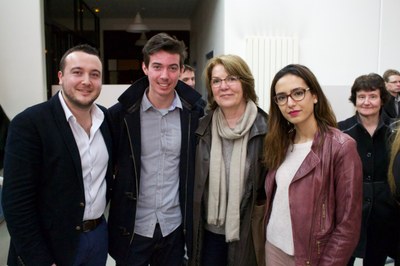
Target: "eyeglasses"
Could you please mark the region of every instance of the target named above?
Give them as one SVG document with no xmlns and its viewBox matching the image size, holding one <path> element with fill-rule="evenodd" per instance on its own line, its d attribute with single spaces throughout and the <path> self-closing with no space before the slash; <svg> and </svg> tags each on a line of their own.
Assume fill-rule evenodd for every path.
<svg viewBox="0 0 400 266">
<path fill-rule="evenodd" d="M 211 86 L 215 88 L 217 88 L 221 86 L 223 81 L 225 81 L 228 86 L 231 86 L 235 84 L 240 78 L 236 76 L 230 75 L 231 76 L 227 76 L 225 79 L 217 78 L 212 78 L 211 81 Z"/>
<path fill-rule="evenodd" d="M 301 88 L 295 88 L 294 90 L 293 88 L 289 94 L 281 93 L 278 94 L 274 96 L 274 100 L 276 104 L 280 105 L 284 105 L 287 103 L 288 99 L 288 97 L 290 97 L 295 101 L 297 102 L 303 100 L 307 91 L 311 89 L 309 88 L 305 88 L 307 89 Z"/>
</svg>

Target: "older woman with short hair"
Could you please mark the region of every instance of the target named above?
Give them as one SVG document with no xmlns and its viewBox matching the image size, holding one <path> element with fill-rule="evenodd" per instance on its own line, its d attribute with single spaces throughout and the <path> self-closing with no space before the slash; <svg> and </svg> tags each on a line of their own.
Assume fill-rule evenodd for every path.
<svg viewBox="0 0 400 266">
<path fill-rule="evenodd" d="M 363 164 L 363 203 L 362 224 L 359 242 L 352 257 L 347 265 L 352 266 L 356 257 L 363 258 L 363 266 L 381 266 L 385 265 L 387 256 L 394 256 L 395 252 L 394 248 L 395 246 L 397 235 L 394 233 L 398 227 L 398 222 L 394 200 L 391 196 L 389 186 L 387 181 L 388 171 L 391 129 L 384 122 L 381 114 L 383 107 L 388 101 L 390 96 L 385 86 L 384 79 L 379 75 L 375 73 L 370 73 L 356 78 L 351 89 L 351 95 L 349 99 L 356 109 L 356 114 L 345 120 L 338 123 L 339 128 L 345 133 L 351 136 L 357 143 L 357 149 Z"/>
<path fill-rule="evenodd" d="M 262 219 L 264 210 L 265 194 L 263 187 L 266 170 L 262 163 L 262 150 L 264 137 L 267 132 L 267 114 L 257 106 L 257 97 L 254 87 L 254 79 L 248 66 L 243 59 L 235 55 L 221 55 L 210 60 L 205 70 L 205 79 L 208 91 L 208 103 L 211 110 L 201 119 L 197 131 L 198 143 L 196 151 L 196 171 L 194 191 L 194 249 L 192 253 L 191 265 L 204 265 L 223 266 L 230 265 L 255 266 L 264 264 L 264 244 Z"/>
</svg>

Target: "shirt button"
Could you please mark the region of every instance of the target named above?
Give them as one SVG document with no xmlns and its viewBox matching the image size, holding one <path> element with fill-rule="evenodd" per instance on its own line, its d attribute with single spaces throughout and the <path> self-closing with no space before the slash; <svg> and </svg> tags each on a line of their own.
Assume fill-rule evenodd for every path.
<svg viewBox="0 0 400 266">
<path fill-rule="evenodd" d="M 370 175 L 368 175 L 366 179 L 369 181 L 372 179 Z"/>
<path fill-rule="evenodd" d="M 80 226 L 76 226 L 75 228 L 78 232 L 79 230 L 80 232 L 81 228 Z"/>
<path fill-rule="evenodd" d="M 368 152 L 366 156 L 369 157 L 371 157 L 372 153 Z"/>
<path fill-rule="evenodd" d="M 82 202 L 79 203 L 80 207 L 84 207 L 86 205 Z"/>
</svg>

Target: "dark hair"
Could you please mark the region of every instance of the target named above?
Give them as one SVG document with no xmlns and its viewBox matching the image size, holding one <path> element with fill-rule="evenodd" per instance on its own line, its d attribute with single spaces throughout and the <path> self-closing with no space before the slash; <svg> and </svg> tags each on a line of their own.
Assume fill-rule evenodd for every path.
<svg viewBox="0 0 400 266">
<path fill-rule="evenodd" d="M 175 38 L 165 33 L 159 33 L 150 38 L 144 46 L 142 50 L 144 63 L 147 68 L 150 61 L 150 56 L 155 53 L 159 51 L 164 51 L 173 54 L 179 54 L 180 58 L 180 67 L 183 67 L 185 59 L 186 59 L 187 55 L 186 47 L 183 41 L 180 41 Z"/>
<path fill-rule="evenodd" d="M 217 65 L 223 65 L 228 75 L 233 75 L 238 77 L 242 85 L 243 92 L 243 96 L 246 100 L 251 99 L 256 105 L 258 102 L 258 98 L 255 91 L 255 85 L 254 78 L 249 67 L 245 61 L 240 57 L 236 55 L 220 55 L 222 56 L 215 57 L 209 60 L 207 65 L 205 69 L 205 83 L 207 88 L 208 94 L 208 103 L 211 110 L 215 110 L 219 105 L 215 102 L 211 86 L 212 72 L 213 68 Z"/>
<path fill-rule="evenodd" d="M 400 76 L 400 72 L 396 70 L 392 69 L 389 69 L 385 71 L 383 75 L 383 78 L 385 82 L 389 82 L 389 77 L 395 75 L 396 75 Z"/>
<path fill-rule="evenodd" d="M 351 95 L 349 99 L 353 104 L 355 107 L 356 103 L 356 99 L 357 93 L 361 90 L 368 91 L 372 91 L 379 90 L 380 92 L 380 96 L 382 104 L 382 105 L 386 103 L 390 99 L 390 95 L 388 91 L 386 90 L 385 85 L 384 79 L 379 75 L 375 73 L 371 73 L 366 75 L 362 75 L 356 78 L 353 85 L 351 89 Z"/>
<path fill-rule="evenodd" d="M 329 127 L 336 127 L 337 125 L 336 119 L 334 113 L 328 100 L 324 94 L 321 87 L 313 73 L 305 66 L 297 64 L 291 64 L 278 71 L 272 82 L 270 90 L 270 105 L 268 125 L 269 131 L 265 138 L 264 153 L 265 161 L 268 167 L 275 169 L 283 162 L 287 150 L 293 139 L 295 133 L 293 124 L 289 123 L 282 114 L 278 106 L 274 101 L 274 96 L 276 95 L 275 88 L 278 81 L 283 77 L 289 74 L 294 75 L 304 80 L 313 95 L 316 95 L 318 100 L 314 105 L 314 114 L 317 124 L 319 132 L 323 135 L 329 130 Z"/>
<path fill-rule="evenodd" d="M 191 66 L 187 64 L 184 64 L 184 67 L 183 72 L 184 72 L 188 71 L 195 72 L 195 69 Z"/>
<path fill-rule="evenodd" d="M 76 46 L 75 46 L 67 50 L 62 57 L 59 64 L 59 69 L 62 73 L 64 71 L 65 67 L 65 61 L 67 56 L 72 53 L 78 51 L 93 55 L 97 56 L 100 60 L 101 62 L 100 54 L 99 56 L 99 52 L 95 47 L 88 45 L 90 44 L 81 44 Z"/>
</svg>

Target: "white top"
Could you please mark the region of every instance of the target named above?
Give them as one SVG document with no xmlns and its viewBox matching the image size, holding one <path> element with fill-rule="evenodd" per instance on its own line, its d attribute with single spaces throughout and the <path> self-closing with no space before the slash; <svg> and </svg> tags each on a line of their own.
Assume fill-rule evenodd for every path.
<svg viewBox="0 0 400 266">
<path fill-rule="evenodd" d="M 305 158 L 311 149 L 312 141 L 293 145 L 293 150 L 289 148 L 286 155 L 286 158 L 278 169 L 275 177 L 277 186 L 275 196 L 273 200 L 271 216 L 267 228 L 266 236 L 269 242 L 280 249 L 288 255 L 294 255 L 294 249 L 290 211 L 289 200 L 289 187 L 292 180 Z"/>
<path fill-rule="evenodd" d="M 100 130 L 100 126 L 104 120 L 104 114 L 95 103 L 91 109 L 92 125 L 90 131 L 90 137 L 85 131 L 78 122 L 64 101 L 61 91 L 59 97 L 63 109 L 65 113 L 66 119 L 70 126 L 76 142 L 80 155 L 84 188 L 85 198 L 85 207 L 83 221 L 96 219 L 102 216 L 104 212 L 106 204 L 106 182 L 105 177 L 108 165 L 109 155 L 104 139 Z"/>
</svg>

